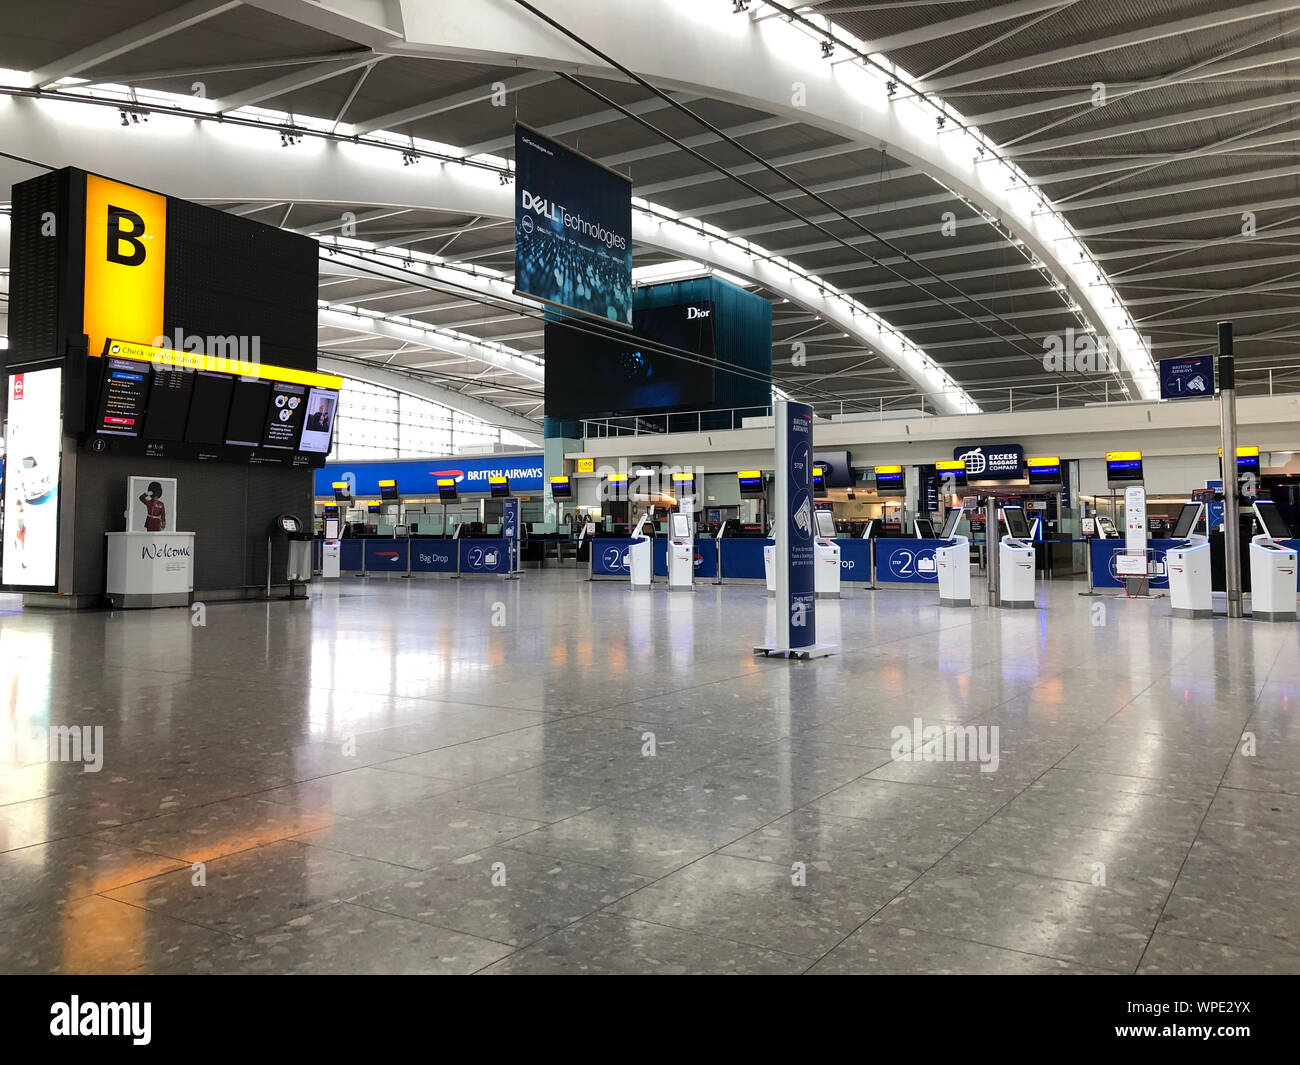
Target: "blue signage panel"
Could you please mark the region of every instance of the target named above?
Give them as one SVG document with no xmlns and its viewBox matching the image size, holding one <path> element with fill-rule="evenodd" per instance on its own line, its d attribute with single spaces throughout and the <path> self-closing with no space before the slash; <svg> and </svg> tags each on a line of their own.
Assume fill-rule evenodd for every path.
<svg viewBox="0 0 1300 1065">
<path fill-rule="evenodd" d="M 1215 390 L 1215 363 L 1213 355 L 1192 357 L 1176 357 L 1159 360 L 1160 393 L 1162 399 L 1184 399 L 1213 397 Z"/>
<path fill-rule="evenodd" d="M 961 445 L 953 449 L 953 459 L 964 461 L 968 480 L 1018 480 L 1023 477 L 1024 455 L 1022 445 L 1008 443 Z"/>
<path fill-rule="evenodd" d="M 841 553 L 841 580 L 867 583 L 871 581 L 870 566 L 870 540 L 858 539 L 835 539 Z"/>
<path fill-rule="evenodd" d="M 407 541 L 394 539 L 367 539 L 362 541 L 365 561 L 366 572 L 405 572 L 407 556 Z"/>
<path fill-rule="evenodd" d="M 630 577 L 630 548 L 633 542 L 632 538 L 618 537 L 603 537 L 591 540 L 592 575 L 597 576 L 613 576 Z"/>
<path fill-rule="evenodd" d="M 411 559 L 411 571 L 423 573 L 457 573 L 457 541 L 446 539 L 415 539 L 410 541 Z"/>
<path fill-rule="evenodd" d="M 574 310 L 632 326 L 632 241 L 631 180 L 520 124 L 515 129 L 515 291 L 563 308 Z"/>
<path fill-rule="evenodd" d="M 701 539 L 697 538 L 694 542 L 694 574 L 697 578 L 708 579 L 717 579 L 717 552 L 716 541 L 712 539 Z"/>
<path fill-rule="evenodd" d="M 513 492 L 541 492 L 543 488 L 543 454 L 539 452 L 514 455 L 381 461 L 333 462 L 315 472 L 315 497 L 332 499 L 334 495 L 333 482 L 347 482 L 351 485 L 353 498 L 380 497 L 379 480 L 397 480 L 406 498 L 417 497 L 438 498 L 437 480 L 441 478 L 455 481 L 459 494 L 478 493 L 489 494 L 489 477 L 507 476 Z"/>
<path fill-rule="evenodd" d="M 723 579 L 748 580 L 766 580 L 763 551 L 764 547 L 772 546 L 773 540 L 756 537 L 730 538 L 724 537 L 720 542 L 720 560 Z"/>
<path fill-rule="evenodd" d="M 777 606 L 786 612 L 790 649 L 812 647 L 816 643 L 815 620 L 815 544 L 813 510 L 813 412 L 810 406 L 790 401 L 784 404 L 786 454 L 776 459 L 787 463 L 786 514 L 777 520 L 785 520 L 785 537 L 788 548 L 788 602 Z"/>
<path fill-rule="evenodd" d="M 949 542 L 933 539 L 877 538 L 876 543 L 876 581 L 887 583 L 920 583 L 937 584 L 938 571 L 935 550 Z"/>
<path fill-rule="evenodd" d="M 485 574 L 508 574 L 510 570 L 509 545 L 507 540 L 497 538 L 487 539 L 475 538 L 459 540 L 460 550 L 460 571 L 462 575 Z"/>
</svg>

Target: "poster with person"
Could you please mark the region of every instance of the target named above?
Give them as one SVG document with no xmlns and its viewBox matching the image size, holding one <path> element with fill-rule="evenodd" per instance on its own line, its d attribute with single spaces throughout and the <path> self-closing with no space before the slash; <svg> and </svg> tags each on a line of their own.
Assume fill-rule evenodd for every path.
<svg viewBox="0 0 1300 1065">
<path fill-rule="evenodd" d="M 127 532 L 170 533 L 179 529 L 177 510 L 177 479 L 145 476 L 133 476 L 128 479 L 127 504 Z"/>
</svg>

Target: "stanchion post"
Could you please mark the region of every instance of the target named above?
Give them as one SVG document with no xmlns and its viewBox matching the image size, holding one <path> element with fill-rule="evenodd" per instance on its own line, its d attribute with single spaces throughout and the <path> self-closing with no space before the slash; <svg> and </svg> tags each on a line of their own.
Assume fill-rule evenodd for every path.
<svg viewBox="0 0 1300 1065">
<path fill-rule="evenodd" d="M 1225 586 L 1227 599 L 1227 617 L 1243 618 L 1242 579 L 1240 564 L 1239 483 L 1236 461 L 1237 431 L 1235 404 L 1235 359 L 1233 351 L 1233 327 L 1231 322 L 1219 322 L 1218 327 L 1218 371 L 1221 425 L 1221 463 L 1224 499 Z"/>
</svg>

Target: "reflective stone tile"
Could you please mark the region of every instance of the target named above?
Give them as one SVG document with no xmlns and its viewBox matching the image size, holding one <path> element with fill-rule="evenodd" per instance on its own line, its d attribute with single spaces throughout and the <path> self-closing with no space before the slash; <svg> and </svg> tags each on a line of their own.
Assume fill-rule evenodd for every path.
<svg viewBox="0 0 1300 1065">
<path fill-rule="evenodd" d="M 471 973 L 510 953 L 511 947 L 343 902 L 317 910 L 246 939 L 233 940 L 203 952 L 184 965 L 162 970 L 164 974 L 182 972 L 225 974 L 360 975 L 462 975 Z"/>
<path fill-rule="evenodd" d="M 513 946 L 528 944 L 612 903 L 649 882 L 645 877 L 597 866 L 498 846 L 451 861 L 446 861 L 418 876 L 411 876 L 361 896 L 357 901 L 368 907 Z"/>
<path fill-rule="evenodd" d="M 651 884 L 611 908 L 616 914 L 792 954 L 819 956 L 830 949 L 887 902 L 891 893 L 861 880 L 808 868 L 802 884 L 792 883 L 793 869 L 721 854 L 708 856 Z"/>
<path fill-rule="evenodd" d="M 623 918 L 604 911 L 589 916 L 483 970 L 487 974 L 636 974 L 647 975 L 706 974 L 796 974 L 807 967 L 808 959 L 765 950 L 710 936 L 694 934 L 648 922 Z"/>
<path fill-rule="evenodd" d="M 1137 973 L 1144 974 L 1283 975 L 1300 975 L 1300 953 L 1275 953 L 1204 941 L 1166 933 L 1158 928 L 1147 949 Z"/>
<path fill-rule="evenodd" d="M 267 800 L 299 809 L 349 816 L 395 808 L 411 802 L 454 791 L 460 786 L 459 782 L 409 774 L 389 772 L 377 767 L 363 767 L 268 791 L 262 796 Z"/>
<path fill-rule="evenodd" d="M 185 867 L 185 863 L 145 851 L 116 846 L 93 837 L 77 837 L 0 853 L 0 917 L 56 907 L 64 903 Z"/>
<path fill-rule="evenodd" d="M 1010 870 L 974 865 L 949 858 L 934 867 L 903 892 L 879 915 L 884 922 L 1097 967 L 1130 972 L 1136 967 L 1158 918 L 1167 893 L 1166 888 L 1121 882 L 1101 887 Z"/>
<path fill-rule="evenodd" d="M 893 975 L 938 974 L 990 975 L 1105 974 L 1110 971 L 1086 967 L 1061 960 L 890 924 L 874 919 L 832 950 L 808 971 L 813 975 Z"/>
<path fill-rule="evenodd" d="M 221 857 L 206 863 L 204 884 L 196 883 L 197 872 L 187 869 L 106 892 L 107 897 L 156 914 L 245 938 L 325 906 L 351 898 L 409 873 L 400 867 L 340 853 L 294 841 L 282 841 Z"/>
</svg>

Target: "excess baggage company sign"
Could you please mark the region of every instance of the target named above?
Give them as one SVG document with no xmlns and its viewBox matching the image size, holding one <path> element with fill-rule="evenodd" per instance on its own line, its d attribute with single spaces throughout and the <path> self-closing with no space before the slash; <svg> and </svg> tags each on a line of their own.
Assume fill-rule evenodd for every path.
<svg viewBox="0 0 1300 1065">
<path fill-rule="evenodd" d="M 990 480 L 1018 480 L 1023 477 L 1024 455 L 1022 446 L 1018 444 L 966 444 L 954 448 L 953 460 L 964 462 L 966 478 L 971 481 Z"/>
</svg>

